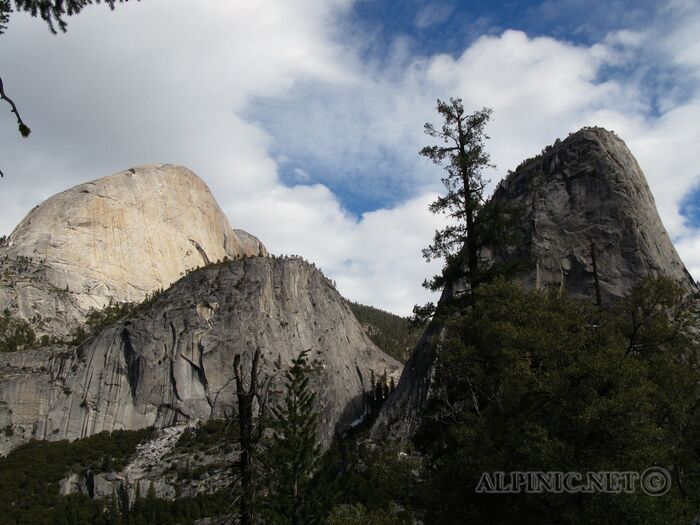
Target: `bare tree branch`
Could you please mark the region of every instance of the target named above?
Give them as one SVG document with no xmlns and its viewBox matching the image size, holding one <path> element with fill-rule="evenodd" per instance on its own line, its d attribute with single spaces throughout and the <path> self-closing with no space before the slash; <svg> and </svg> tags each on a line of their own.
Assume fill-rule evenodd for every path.
<svg viewBox="0 0 700 525">
<path fill-rule="evenodd" d="M 20 134 L 24 137 L 28 137 L 31 132 L 30 128 L 25 124 L 21 117 L 14 101 L 7 96 L 4 90 L 2 79 L 0 77 L 0 99 L 8 102 L 11 108 L 11 112 L 15 114 L 17 121 Z M 5 176 L 0 169 L 0 178 Z"/>
<path fill-rule="evenodd" d="M 28 127 L 22 119 L 14 102 L 14 101 L 7 96 L 4 90 L 2 79 L 0 77 L 0 99 L 8 102 L 11 107 L 11 112 L 15 114 L 17 120 L 19 132 L 24 137 L 28 137 L 31 132 L 30 128 Z"/>
</svg>

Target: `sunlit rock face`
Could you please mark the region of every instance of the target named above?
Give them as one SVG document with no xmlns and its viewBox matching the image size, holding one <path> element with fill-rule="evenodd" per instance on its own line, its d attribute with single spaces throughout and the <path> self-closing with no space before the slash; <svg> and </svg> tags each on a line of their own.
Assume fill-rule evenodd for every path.
<svg viewBox="0 0 700 525">
<path fill-rule="evenodd" d="M 51 197 L 28 213 L 0 248 L 6 271 L 0 281 L 0 306 L 29 321 L 39 316 L 43 323 L 34 323 L 41 334 L 62 335 L 66 326 L 73 327 L 87 311 L 104 307 L 111 302 L 138 302 L 156 290 L 166 288 L 192 269 L 227 258 L 267 254 L 265 248 L 255 237 L 240 230 L 234 231 L 205 183 L 187 168 L 165 164 L 142 166 L 76 186 Z"/>
<path fill-rule="evenodd" d="M 696 289 L 696 284 L 678 255 L 662 223 L 645 177 L 633 155 L 622 140 L 613 133 L 601 128 L 585 128 L 545 148 L 541 155 L 524 162 L 501 182 L 492 196 L 493 201 L 516 212 L 518 218 L 514 245 L 498 250 L 486 249 L 481 255 L 484 260 L 517 261 L 522 269 L 516 279 L 525 287 L 555 287 L 576 296 L 596 297 L 595 273 L 598 277 L 601 302 L 609 303 L 622 296 L 639 279 L 648 275 L 667 275 L 690 289 Z M 416 429 L 425 401 L 430 394 L 433 365 L 440 341 L 445 334 L 442 324 L 434 322 L 429 327 L 408 361 L 396 390 L 385 405 L 373 429 L 374 437 L 390 435 L 402 439 L 408 438 Z M 464 288 L 455 282 L 443 292 L 442 302 Z"/>
</svg>

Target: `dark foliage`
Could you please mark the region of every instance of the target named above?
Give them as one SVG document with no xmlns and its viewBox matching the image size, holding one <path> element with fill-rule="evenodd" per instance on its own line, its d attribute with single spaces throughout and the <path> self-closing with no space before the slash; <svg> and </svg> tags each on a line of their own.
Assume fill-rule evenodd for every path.
<svg viewBox="0 0 700 525">
<path fill-rule="evenodd" d="M 55 507 L 50 512 L 49 521 L 21 521 L 15 523 L 48 523 L 56 525 L 192 525 L 198 520 L 205 517 L 226 515 L 231 506 L 231 495 L 228 491 L 215 494 L 200 494 L 195 497 L 179 498 L 173 501 L 156 498 L 152 493 L 144 498 L 138 498 L 130 509 L 117 509 L 112 500 L 93 500 L 82 494 L 74 494 L 59 498 Z"/>
<path fill-rule="evenodd" d="M 379 348 L 399 361 L 404 362 L 408 359 L 421 334 L 422 326 L 414 326 L 409 319 L 382 310 L 377 308 L 353 302 L 349 302 L 350 307 L 355 316 L 361 324 L 369 337 Z"/>
<path fill-rule="evenodd" d="M 9 19 L 11 9 L 11 5 L 10 0 L 0 0 L 0 35 L 6 30 Z"/>
<path fill-rule="evenodd" d="M 126 0 L 15 0 L 13 8 L 11 0 L 0 0 L 0 34 L 4 33 L 10 18 L 12 11 L 28 13 L 33 17 L 39 17 L 45 22 L 52 33 L 65 32 L 67 28 L 66 17 L 72 16 L 78 14 L 86 7 L 95 4 L 106 4 L 112 10 L 117 3 L 129 2 Z"/>
<path fill-rule="evenodd" d="M 405 453 L 400 446 L 388 443 L 377 444 L 368 441 L 365 433 L 349 438 L 336 441 L 324 458 L 322 467 L 319 471 L 317 484 L 328 488 L 326 502 L 327 512 L 326 523 L 333 525 L 359 524 L 368 525 L 397 525 L 412 522 L 421 487 L 421 480 L 418 474 L 421 469 L 421 460 L 415 456 Z"/>
<path fill-rule="evenodd" d="M 646 279 L 610 310 L 601 309 L 591 301 L 574 299 L 553 291 L 526 291 L 502 280 L 478 289 L 473 307 L 451 322 L 440 352 L 436 373 L 436 392 L 416 443 L 429 455 L 426 521 L 435 524 L 480 523 L 624 523 L 635 524 L 689 523 L 699 507 L 700 469 L 700 413 L 700 365 L 698 361 L 698 316 L 693 299 L 669 279 Z M 631 494 L 569 494 L 563 493 L 477 494 L 475 490 L 483 472 L 542 471 L 587 472 L 644 470 L 659 465 L 673 473 L 672 491 L 656 499 L 638 490 Z"/>
<path fill-rule="evenodd" d="M 102 433 L 70 443 L 66 441 L 53 442 L 33 441 L 16 449 L 0 460 L 0 522 L 4 525 L 24 524 L 79 525 L 168 525 L 174 523 L 190 525 L 200 518 L 227 514 L 231 509 L 233 497 L 229 490 L 214 494 L 203 494 L 190 498 L 180 497 L 173 501 L 156 498 L 152 492 L 145 498 L 137 498 L 130 509 L 121 508 L 112 500 L 94 500 L 83 494 L 60 496 L 58 482 L 72 472 L 82 473 L 88 471 L 95 473 L 123 470 L 138 443 L 150 438 L 154 430 L 146 429 L 138 431 L 116 431 L 112 433 Z M 211 435 L 221 435 L 222 421 L 202 425 L 203 432 L 190 443 L 209 443 Z M 197 468 L 186 473 L 185 479 L 198 479 Z"/>
<path fill-rule="evenodd" d="M 395 382 L 393 378 L 388 379 L 386 371 L 376 379 L 373 370 L 370 376 L 370 390 L 367 394 L 367 403 L 369 410 L 369 420 L 372 421 L 376 418 L 382 406 L 386 401 L 395 389 Z"/>
<path fill-rule="evenodd" d="M 104 432 L 75 442 L 61 441 L 54 442 L 32 441 L 14 450 L 0 460 L 0 514 L 3 523 L 29 523 L 33 524 L 76 523 L 93 523 L 87 518 L 94 517 L 98 509 L 88 497 L 76 496 L 67 501 L 60 497 L 58 482 L 70 472 L 82 472 L 89 470 L 95 473 L 119 470 L 124 467 L 135 450 L 136 445 L 151 436 L 152 428 L 136 431 L 117 431 L 110 433 Z M 66 521 L 60 516 L 74 516 L 76 521 Z"/>
<path fill-rule="evenodd" d="M 228 420 L 222 419 L 211 419 L 201 423 L 195 427 L 186 429 L 181 435 L 173 451 L 174 452 L 200 451 L 206 453 L 210 452 L 214 453 L 220 450 L 226 452 L 231 451 L 231 442 L 238 439 L 237 435 L 238 427 Z"/>
<path fill-rule="evenodd" d="M 229 490 L 214 494 L 200 494 L 195 497 L 184 498 L 180 497 L 173 501 L 156 498 L 152 493 L 135 501 L 133 507 L 124 515 L 114 514 L 105 518 L 105 525 L 154 525 L 193 525 L 196 520 L 206 517 L 223 516 L 230 512 L 233 498 Z"/>
<path fill-rule="evenodd" d="M 163 293 L 163 289 L 159 289 L 147 295 L 145 299 L 139 303 L 135 302 L 111 303 L 106 307 L 100 310 L 93 310 L 89 312 L 86 318 L 85 326 L 78 327 L 72 335 L 71 344 L 78 345 L 85 341 L 91 335 L 96 334 L 108 327 L 124 319 L 134 316 L 150 307 Z"/>
<path fill-rule="evenodd" d="M 13 352 L 32 348 L 36 347 L 38 342 L 35 334 L 32 328 L 27 322 L 22 319 L 12 317 L 7 310 L 0 315 L 0 352 Z"/>
<path fill-rule="evenodd" d="M 280 406 L 272 408 L 272 439 L 265 453 L 265 460 L 268 470 L 268 496 L 266 500 L 266 508 L 265 523 L 275 524 L 308 525 L 321 522 L 321 504 L 318 497 L 319 491 L 313 482 L 318 469 L 321 449 L 318 443 L 318 416 L 316 412 L 316 395 L 309 387 L 309 375 L 311 371 L 307 359 L 308 351 L 303 351 L 295 358 L 285 376 L 285 395 Z"/>
</svg>

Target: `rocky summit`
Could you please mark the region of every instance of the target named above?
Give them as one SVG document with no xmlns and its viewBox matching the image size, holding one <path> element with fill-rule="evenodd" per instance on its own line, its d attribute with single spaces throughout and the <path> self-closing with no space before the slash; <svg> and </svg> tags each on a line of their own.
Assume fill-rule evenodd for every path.
<svg viewBox="0 0 700 525">
<path fill-rule="evenodd" d="M 192 269 L 225 259 L 268 254 L 264 246 L 253 236 L 241 230 L 234 230 L 204 182 L 188 168 L 164 164 L 137 167 L 76 186 L 51 197 L 28 213 L 0 247 L 2 274 L 0 281 L 0 308 L 31 323 L 37 333 L 61 337 L 77 326 L 91 309 L 100 309 L 112 302 L 138 302 L 156 290 L 166 288 Z"/>
<path fill-rule="evenodd" d="M 622 296 L 637 280 L 647 275 L 666 275 L 681 283 L 690 290 L 696 290 L 697 286 L 678 255 L 662 223 L 643 172 L 622 139 L 610 131 L 596 127 L 583 129 L 544 149 L 540 155 L 525 161 L 499 184 L 491 199 L 496 204 L 513 212 L 517 219 L 516 240 L 512 246 L 484 250 L 480 255 L 485 262 L 519 261 L 523 266 L 516 279 L 525 287 L 555 287 L 576 296 L 596 297 L 596 276 L 601 302 L 608 303 Z M 411 435 L 420 419 L 421 410 L 429 394 L 435 353 L 445 329 L 440 322 L 433 322 L 427 329 L 406 365 L 397 389 L 384 406 L 373 430 L 374 437 L 390 435 L 403 439 Z M 444 289 L 441 303 L 460 291 L 460 282 Z"/>
<path fill-rule="evenodd" d="M 494 202 L 515 210 L 520 216 L 520 243 L 500 257 L 517 258 L 531 263 L 520 279 L 524 284 L 537 287 L 554 286 L 574 295 L 595 297 L 594 255 L 602 302 L 608 302 L 622 296 L 643 275 L 666 275 L 694 289 L 695 282 L 680 259 L 659 217 L 654 200 L 643 173 L 631 152 L 618 136 L 602 128 L 586 128 L 545 149 L 541 156 L 526 161 L 500 183 L 492 198 Z"/>
</svg>

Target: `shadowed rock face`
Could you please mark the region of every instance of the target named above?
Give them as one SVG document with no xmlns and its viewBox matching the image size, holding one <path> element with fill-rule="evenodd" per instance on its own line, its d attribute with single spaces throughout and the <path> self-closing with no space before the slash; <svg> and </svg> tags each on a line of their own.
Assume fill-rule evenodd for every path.
<svg viewBox="0 0 700 525">
<path fill-rule="evenodd" d="M 639 279 L 647 275 L 667 275 L 693 290 L 697 286 L 680 259 L 659 217 L 653 198 L 641 169 L 624 142 L 614 134 L 601 128 L 585 128 L 548 148 L 539 156 L 525 162 L 501 182 L 492 197 L 493 201 L 518 209 L 521 233 L 519 245 L 508 248 L 506 255 L 481 254 L 486 258 L 517 258 L 525 262 L 525 269 L 517 279 L 526 287 L 554 286 L 576 296 L 595 297 L 595 288 L 591 244 L 594 248 L 602 302 L 608 303 L 622 296 Z M 445 331 L 439 323 L 431 323 L 407 363 L 396 390 L 385 405 L 373 429 L 374 437 L 389 435 L 403 439 L 413 434 L 420 419 L 421 410 L 429 393 L 436 348 Z M 456 290 L 449 288 L 444 291 L 441 301 L 448 299 Z"/>
<path fill-rule="evenodd" d="M 75 439 L 105 430 L 142 428 L 151 425 L 162 427 L 201 418 L 220 417 L 233 405 L 232 361 L 238 352 L 246 369 L 256 348 L 261 348 L 264 373 L 275 377 L 280 388 L 284 371 L 300 352 L 308 349 L 315 368 L 312 383 L 318 393 L 322 439 L 327 445 L 334 433 L 364 415 L 363 392 L 369 389 L 369 372 L 399 376 L 400 364 L 377 348 L 365 335 L 346 303 L 321 272 L 302 260 L 255 257 L 200 269 L 185 276 L 134 317 L 111 326 L 76 348 L 64 347 L 0 355 L 0 428 L 12 428 L 10 433 L 0 433 L 0 454 L 29 439 Z"/>
<path fill-rule="evenodd" d="M 240 230 L 234 231 L 204 182 L 187 168 L 170 165 L 150 165 L 135 168 L 79 185 L 51 197 L 28 213 L 10 235 L 0 251 L 4 271 L 0 286 L 0 307 L 32 323 L 40 334 L 63 336 L 73 329 L 89 310 L 102 308 L 111 302 L 139 301 L 157 289 L 166 288 L 190 270 L 225 258 L 267 255 L 265 248 L 255 237 Z M 18 266 L 31 266 L 31 271 L 16 271 Z M 43 323 L 32 321 L 38 314 Z"/>
<path fill-rule="evenodd" d="M 511 254 L 531 261 L 530 270 L 521 276 L 521 281 L 528 286 L 556 286 L 574 295 L 594 297 L 595 293 L 591 244 L 595 246 L 596 259 L 602 300 L 608 302 L 622 296 L 640 277 L 648 275 L 666 275 L 690 287 L 695 287 L 694 281 L 680 259 L 661 221 L 644 175 L 635 159 L 623 141 L 612 133 L 600 128 L 586 128 L 545 150 L 544 154 L 526 162 L 500 184 L 492 197 L 494 201 L 520 209 L 522 214 L 521 229 L 522 244 Z"/>
</svg>

